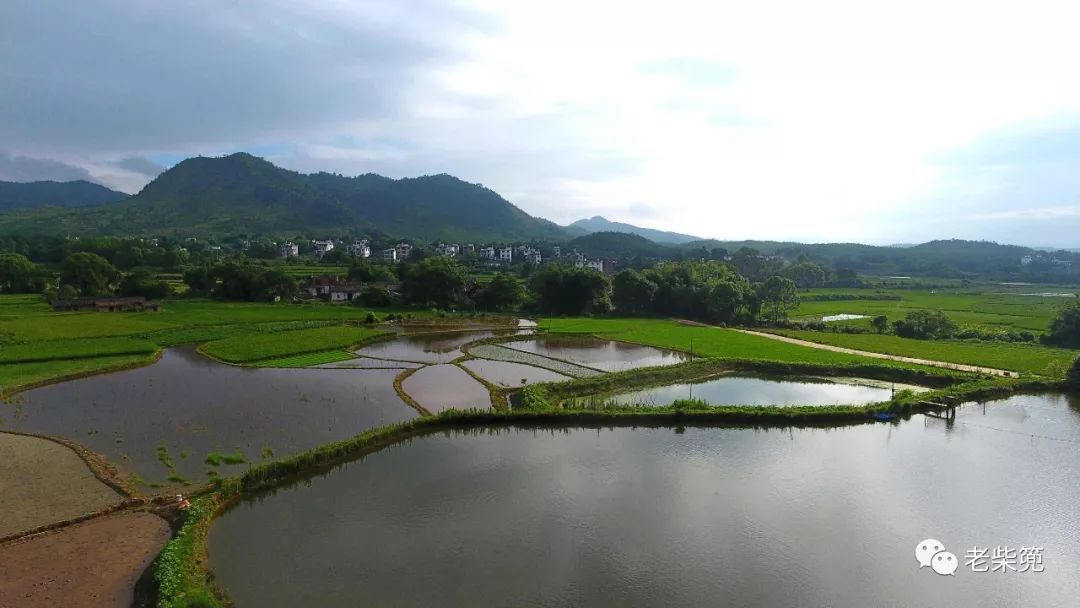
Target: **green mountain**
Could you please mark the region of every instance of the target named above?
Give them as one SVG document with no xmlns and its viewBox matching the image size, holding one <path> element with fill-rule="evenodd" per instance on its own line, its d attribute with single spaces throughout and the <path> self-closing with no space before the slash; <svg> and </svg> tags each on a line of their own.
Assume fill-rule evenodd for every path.
<svg viewBox="0 0 1080 608">
<path fill-rule="evenodd" d="M 444 174 L 396 180 L 372 174 L 349 177 L 326 173 L 303 174 L 278 167 L 265 160 L 243 152 L 219 158 L 200 157 L 187 159 L 157 177 L 134 196 L 117 204 L 73 210 L 46 210 L 0 215 L 0 232 L 52 232 L 123 235 L 295 234 L 302 231 L 331 235 L 373 229 L 397 236 L 428 240 L 470 241 L 543 239 L 564 241 L 568 235 L 555 224 L 529 215 L 489 189 Z"/>
<path fill-rule="evenodd" d="M 683 244 L 701 239 L 698 237 L 692 236 L 679 233 L 640 227 L 630 224 L 610 221 L 601 216 L 595 216 L 591 218 L 578 220 L 565 227 L 573 234 L 588 234 L 600 232 L 613 232 L 635 234 L 657 243 L 666 244 Z"/>
<path fill-rule="evenodd" d="M 638 257 L 647 260 L 674 259 L 679 253 L 677 249 L 654 242 L 639 235 L 620 232 L 596 232 L 575 238 L 566 245 L 567 250 L 576 250 L 591 258 L 616 259 L 628 259 Z"/>
<path fill-rule="evenodd" d="M 64 182 L 48 181 L 25 182 L 27 183 L 0 181 L 0 212 L 44 206 L 67 207 L 77 207 L 115 202 L 127 198 L 127 194 L 113 190 L 101 185 L 82 180 Z"/>
</svg>

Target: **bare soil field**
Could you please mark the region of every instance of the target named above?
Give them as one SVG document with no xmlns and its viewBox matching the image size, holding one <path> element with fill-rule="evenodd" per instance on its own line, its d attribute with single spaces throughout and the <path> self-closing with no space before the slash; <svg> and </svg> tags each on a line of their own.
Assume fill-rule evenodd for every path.
<svg viewBox="0 0 1080 608">
<path fill-rule="evenodd" d="M 101 510 L 121 502 L 122 496 L 95 477 L 84 461 L 69 447 L 41 438 L 0 432 L 0 499 L 0 538 L 16 533 Z"/>
<path fill-rule="evenodd" d="M 39 608 L 62 606 L 69 608 L 115 608 L 132 606 L 135 583 L 170 537 L 170 528 L 162 518 L 149 513 L 126 513 L 96 519 L 57 530 L 43 535 L 11 542 L 0 547 L 0 607 Z"/>
</svg>

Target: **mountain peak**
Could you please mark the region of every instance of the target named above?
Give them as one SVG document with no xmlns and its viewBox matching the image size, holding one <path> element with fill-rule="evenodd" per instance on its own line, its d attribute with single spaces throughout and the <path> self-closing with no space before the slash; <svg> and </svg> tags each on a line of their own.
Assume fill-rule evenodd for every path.
<svg viewBox="0 0 1080 608">
<path fill-rule="evenodd" d="M 600 232 L 616 232 L 637 235 L 657 243 L 672 244 L 681 244 L 702 239 L 694 236 L 673 232 L 664 231 L 636 226 L 631 224 L 610 221 L 602 216 L 597 215 L 590 218 L 578 220 L 568 225 L 569 228 L 588 234 Z"/>
</svg>

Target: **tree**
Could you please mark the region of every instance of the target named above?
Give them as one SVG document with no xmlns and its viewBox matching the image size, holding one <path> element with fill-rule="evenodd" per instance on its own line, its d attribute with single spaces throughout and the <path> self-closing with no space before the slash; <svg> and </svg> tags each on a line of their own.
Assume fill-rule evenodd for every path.
<svg viewBox="0 0 1080 608">
<path fill-rule="evenodd" d="M 212 266 L 197 266 L 191 268 L 184 272 L 183 277 L 183 281 L 188 287 L 188 292 L 193 295 L 202 296 L 210 295 L 214 290 L 217 285 L 218 279 L 215 270 Z"/>
<path fill-rule="evenodd" d="M 599 272 L 588 268 L 575 268 L 562 264 L 553 264 L 545 267 L 534 274 L 530 280 L 529 286 L 534 295 L 538 308 L 544 312 L 563 315 L 578 315 L 590 312 L 604 312 L 611 306 L 608 296 L 609 281 Z"/>
<path fill-rule="evenodd" d="M 387 264 L 379 263 L 374 263 L 370 260 L 362 259 L 353 262 L 348 271 L 348 279 L 351 281 L 358 281 L 364 283 L 383 281 L 393 281 L 396 277 L 394 272 Z"/>
<path fill-rule="evenodd" d="M 904 320 L 895 321 L 893 325 L 895 333 L 899 336 L 904 337 L 922 339 L 941 339 L 953 336 L 957 330 L 957 325 L 940 310 L 917 310 L 907 314 Z"/>
<path fill-rule="evenodd" d="M 80 252 L 69 255 L 64 261 L 60 273 L 60 285 L 69 285 L 77 290 L 80 295 L 87 296 L 95 296 L 111 293 L 115 288 L 121 277 L 120 272 L 103 257 L 94 253 Z"/>
<path fill-rule="evenodd" d="M 45 277 L 29 259 L 18 253 L 0 254 L 0 292 L 7 293 L 37 293 L 44 289 L 46 282 Z"/>
<path fill-rule="evenodd" d="M 403 279 L 402 288 L 402 296 L 408 303 L 441 308 L 450 308 L 463 300 L 465 284 L 468 278 L 467 271 L 459 264 L 440 255 L 426 258 L 410 267 Z"/>
<path fill-rule="evenodd" d="M 142 296 L 147 298 L 158 299 L 165 298 L 172 294 L 172 289 L 166 281 L 158 279 L 154 273 L 148 270 L 140 269 L 128 274 L 119 284 L 119 293 L 124 296 Z"/>
<path fill-rule="evenodd" d="M 888 328 L 888 318 L 884 315 L 879 315 L 872 318 L 871 325 L 880 335 L 886 332 Z"/>
<path fill-rule="evenodd" d="M 642 314 L 651 311 L 654 297 L 658 289 L 658 285 L 635 270 L 628 269 L 622 271 L 616 275 L 612 283 L 613 290 L 612 299 L 615 308 L 618 313 L 628 315 Z"/>
<path fill-rule="evenodd" d="M 784 269 L 782 275 L 794 281 L 798 288 L 808 288 L 819 287 L 824 284 L 826 276 L 825 270 L 819 265 L 815 263 L 807 261 L 801 261 Z"/>
<path fill-rule="evenodd" d="M 1068 374 L 1067 380 L 1070 385 L 1080 388 L 1080 356 L 1074 362 Z"/>
<path fill-rule="evenodd" d="M 778 276 L 772 276 L 762 284 L 758 292 L 762 305 L 766 310 L 771 320 L 775 322 L 786 317 L 788 312 L 795 309 L 799 303 L 799 299 L 796 284 L 790 279 Z"/>
<path fill-rule="evenodd" d="M 478 308 L 489 311 L 506 311 L 515 309 L 525 301 L 527 294 L 524 283 L 516 277 L 498 272 L 492 280 L 477 293 L 474 299 Z"/>
<path fill-rule="evenodd" d="M 1044 343 L 1073 348 L 1080 348 L 1080 303 L 1074 302 L 1063 309 L 1051 324 L 1049 332 L 1041 338 Z"/>
<path fill-rule="evenodd" d="M 385 288 L 372 285 L 364 288 L 361 293 L 358 299 L 358 303 L 368 307 L 379 308 L 391 307 L 397 304 L 398 300 L 394 295 Z"/>
</svg>

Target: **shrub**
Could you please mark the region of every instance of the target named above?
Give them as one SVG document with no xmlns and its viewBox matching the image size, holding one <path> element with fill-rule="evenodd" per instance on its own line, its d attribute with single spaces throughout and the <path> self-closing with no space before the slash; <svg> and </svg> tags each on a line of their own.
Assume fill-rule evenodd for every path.
<svg viewBox="0 0 1080 608">
<path fill-rule="evenodd" d="M 904 320 L 896 321 L 893 326 L 895 333 L 901 337 L 923 339 L 938 339 L 951 337 L 957 333 L 957 325 L 940 310 L 918 310 L 908 313 Z"/>
<path fill-rule="evenodd" d="M 1080 356 L 1074 362 L 1070 370 L 1069 371 L 1067 380 L 1073 387 L 1080 387 Z"/>
</svg>

